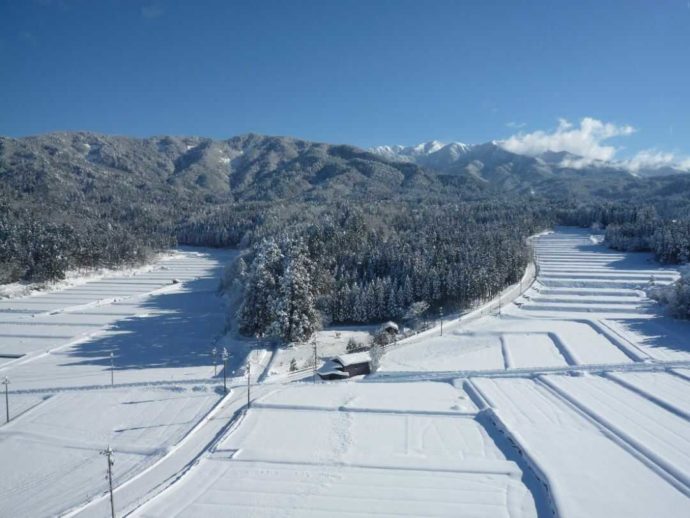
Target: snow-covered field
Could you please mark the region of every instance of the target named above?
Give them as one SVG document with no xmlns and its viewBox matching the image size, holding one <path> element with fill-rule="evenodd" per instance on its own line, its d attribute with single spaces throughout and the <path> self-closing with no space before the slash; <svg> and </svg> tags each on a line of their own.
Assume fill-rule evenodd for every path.
<svg viewBox="0 0 690 518">
<path fill-rule="evenodd" d="M 9 425 L 0 425 L 0 492 L 0 515 L 52 516 L 72 507 L 76 516 L 103 516 L 109 511 L 104 493 L 105 460 L 97 454 L 109 442 L 116 451 L 116 509 L 137 516 L 314 516 L 333 515 L 633 517 L 690 516 L 690 323 L 672 320 L 643 293 L 647 283 L 672 283 L 678 273 L 653 263 L 648 255 L 611 252 L 585 230 L 561 229 L 534 240 L 539 265 L 537 281 L 516 299 L 518 288 L 504 292 L 500 313 L 454 320 L 414 337 L 386 350 L 380 373 L 346 382 L 291 382 L 284 376 L 293 357 L 301 369 L 314 355 L 309 346 L 252 353 L 251 409 L 246 407 L 247 392 L 239 378 L 230 380 L 234 392 L 219 402 L 208 350 L 225 324 L 221 305 L 214 295 L 221 257 L 219 252 L 181 253 L 199 269 L 180 284 L 153 284 L 120 299 L 74 297 L 79 304 L 46 300 L 52 310 L 32 313 L 32 299 L 0 302 L 0 355 L 27 354 L 0 364 L 0 376 L 10 376 L 14 411 L 24 413 Z M 364 340 L 366 329 L 330 329 L 319 334 L 319 356 L 341 353 L 350 335 Z M 109 389 L 109 351 L 115 351 L 115 389 Z M 96 495 L 93 505 L 82 506 L 85 500 Z M 60 292 L 28 298 L 56 297 Z"/>
<path fill-rule="evenodd" d="M 220 397 L 206 386 L 176 390 L 148 388 L 64 392 L 56 394 L 0 428 L 0 457 L 3 461 L 0 467 L 0 516 L 49 516 L 57 514 L 102 492 L 105 488 L 104 471 L 105 459 L 98 453 L 110 444 L 116 455 L 115 484 L 124 481 L 162 456 L 192 428 Z"/>
<path fill-rule="evenodd" d="M 9 378 L 11 423 L 5 425 L 5 397 L 0 397 L 0 516 L 55 516 L 106 491 L 105 459 L 98 453 L 110 445 L 115 453 L 114 481 L 117 485 L 155 463 L 186 435 L 220 399 L 209 351 L 215 339 L 222 334 L 226 320 L 222 302 L 215 294 L 221 269 L 234 252 L 186 249 L 163 257 L 155 264 L 136 270 L 86 278 L 74 278 L 51 289 L 0 300 L 0 378 Z M 111 352 L 115 387 L 111 388 Z"/>
<path fill-rule="evenodd" d="M 442 337 L 439 327 L 387 350 L 380 373 L 358 381 L 311 384 L 274 385 L 198 463 L 175 484 L 139 509 L 136 516 L 314 515 L 513 516 L 686 516 L 690 514 L 690 421 L 690 380 L 689 325 L 667 318 L 642 290 L 652 277 L 655 283 L 671 283 L 678 275 L 651 262 L 648 255 L 612 253 L 582 230 L 564 229 L 536 240 L 540 274 L 533 286 L 498 314 L 446 323 Z"/>
<path fill-rule="evenodd" d="M 286 387 L 255 402 L 235 431 L 227 435 L 186 477 L 139 510 L 136 516 L 273 516 L 280 515 L 321 516 L 334 514 L 432 516 L 536 516 L 535 500 L 522 481 L 520 467 L 505 455 L 476 418 L 476 408 L 463 391 L 448 384 L 433 383 L 388 385 L 347 383 L 339 385 Z"/>
</svg>

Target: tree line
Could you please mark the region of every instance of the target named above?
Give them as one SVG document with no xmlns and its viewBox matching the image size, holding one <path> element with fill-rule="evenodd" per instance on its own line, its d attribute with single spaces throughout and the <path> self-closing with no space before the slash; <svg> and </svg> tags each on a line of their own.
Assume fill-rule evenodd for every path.
<svg viewBox="0 0 690 518">
<path fill-rule="evenodd" d="M 302 207 L 299 225 L 289 225 L 290 214 L 280 228 L 279 238 L 272 236 L 261 238 L 235 269 L 236 278 L 241 280 L 243 299 L 237 317 L 240 332 L 257 336 L 276 336 L 287 341 L 306 340 L 318 325 L 375 322 L 404 317 L 415 303 L 425 302 L 437 313 L 443 307 L 450 311 L 465 308 L 478 301 L 493 297 L 506 286 L 519 281 L 531 256 L 525 240 L 531 234 L 554 223 L 538 209 L 501 203 L 418 205 L 395 204 L 361 205 L 348 203 L 329 206 Z"/>
</svg>

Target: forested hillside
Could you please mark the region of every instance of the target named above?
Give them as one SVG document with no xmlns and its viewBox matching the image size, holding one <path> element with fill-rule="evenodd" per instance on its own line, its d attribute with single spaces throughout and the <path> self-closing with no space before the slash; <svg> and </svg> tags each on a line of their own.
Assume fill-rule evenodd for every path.
<svg viewBox="0 0 690 518">
<path fill-rule="evenodd" d="M 243 262 L 234 269 L 244 286 L 244 303 L 239 312 L 240 329 L 245 333 L 263 336 L 275 334 L 286 340 L 305 339 L 319 323 L 319 317 L 332 323 L 359 323 L 402 318 L 416 302 L 425 302 L 435 314 L 443 307 L 453 310 L 493 296 L 504 287 L 519 280 L 529 259 L 525 237 L 552 224 L 546 215 L 537 209 L 505 203 L 484 203 L 469 205 L 414 205 L 410 204 L 361 206 L 346 204 L 315 208 L 301 212 L 301 223 L 285 226 L 255 243 L 248 258 L 249 268 Z"/>
<path fill-rule="evenodd" d="M 250 334 L 276 334 L 290 339 L 307 334 L 316 321 L 367 322 L 403 316 L 414 302 L 425 301 L 436 312 L 443 306 L 459 308 L 491 295 L 519 277 L 529 256 L 523 238 L 555 223 L 605 226 L 610 245 L 627 249 L 653 250 L 662 262 L 687 261 L 689 248 L 690 177 L 686 175 L 642 179 L 616 171 L 553 171 L 537 161 L 494 149 L 478 171 L 475 161 L 443 173 L 408 162 L 398 162 L 351 146 L 321 144 L 289 138 L 246 135 L 221 141 L 194 137 L 159 137 L 140 139 L 71 132 L 18 139 L 0 138 L 0 282 L 60 279 L 67 269 L 144 262 L 152 252 L 178 244 L 248 248 L 250 252 L 237 275 L 246 288 L 241 329 Z M 297 295 L 307 302 L 307 322 L 297 322 L 290 301 Z M 267 313 L 283 315 L 280 326 L 263 318 Z"/>
</svg>

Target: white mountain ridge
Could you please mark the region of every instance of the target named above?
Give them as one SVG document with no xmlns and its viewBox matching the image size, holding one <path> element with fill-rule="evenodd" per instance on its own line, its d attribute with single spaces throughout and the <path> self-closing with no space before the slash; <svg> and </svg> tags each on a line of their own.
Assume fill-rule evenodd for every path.
<svg viewBox="0 0 690 518">
<path fill-rule="evenodd" d="M 600 168 L 615 169 L 626 172 L 634 176 L 654 176 L 689 173 L 690 169 L 682 164 L 670 165 L 666 164 L 656 166 L 650 165 L 644 168 L 634 167 L 630 160 L 614 160 L 610 161 L 594 160 L 564 151 L 548 151 L 539 155 L 518 154 L 507 150 L 502 146 L 500 141 L 493 140 L 484 144 L 468 144 L 460 142 L 443 143 L 437 140 L 433 140 L 412 146 L 386 145 L 373 147 L 368 150 L 389 160 L 415 163 L 419 165 L 443 171 L 462 159 L 470 159 L 484 163 L 494 159 L 488 159 L 488 155 L 495 155 L 499 150 L 507 154 L 530 159 L 535 159 L 540 165 L 567 169 Z"/>
</svg>

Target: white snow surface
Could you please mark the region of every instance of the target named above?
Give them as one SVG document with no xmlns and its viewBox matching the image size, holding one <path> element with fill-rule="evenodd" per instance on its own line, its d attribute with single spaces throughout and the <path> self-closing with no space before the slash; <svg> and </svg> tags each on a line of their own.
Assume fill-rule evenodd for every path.
<svg viewBox="0 0 690 518">
<path fill-rule="evenodd" d="M 55 516 L 105 492 L 105 458 L 98 453 L 110 445 L 115 453 L 114 481 L 117 486 L 162 458 L 209 412 L 218 399 L 209 351 L 215 338 L 224 331 L 225 313 L 221 299 L 215 295 L 222 266 L 234 252 L 194 249 L 186 249 L 162 256 L 153 264 L 133 270 L 94 273 L 84 277 L 73 275 L 59 286 L 0 301 L 0 378 L 8 377 L 11 422 L 5 424 L 5 398 L 0 396 L 0 516 Z M 115 387 L 111 388 L 111 354 L 113 353 Z"/>
<path fill-rule="evenodd" d="M 418 516 L 536 516 L 535 501 L 521 480 L 521 469 L 505 456 L 475 417 L 476 410 L 463 391 L 448 384 L 388 384 L 384 388 L 366 382 L 286 387 L 255 402 L 235 431 L 229 434 L 192 470 L 176 484 L 136 512 L 134 516 L 218 516 L 237 515 L 270 516 L 280 515 L 319 516 L 335 514 Z"/>
<path fill-rule="evenodd" d="M 134 275 L 106 277 L 44 293 L 0 301 L 0 376 L 9 376 L 12 422 L 0 425 L 0 516 L 52 516 L 71 511 L 70 516 L 104 516 L 109 512 L 102 450 L 109 444 L 115 449 L 115 501 L 118 514 L 149 517 L 383 515 L 391 516 L 630 517 L 690 516 L 690 323 L 673 320 L 643 294 L 647 282 L 672 283 L 678 272 L 655 264 L 649 255 L 612 252 L 587 230 L 563 229 L 534 238 L 539 277 L 531 284 L 531 267 L 520 285 L 505 290 L 500 298 L 442 326 L 387 347 L 380 373 L 350 381 L 289 383 L 289 363 L 294 357 L 304 378 L 314 351 L 306 344 L 272 350 L 265 343 L 247 358 L 252 362 L 251 408 L 246 409 L 247 393 L 244 363 L 250 345 L 223 333 L 227 309 L 215 293 L 223 265 L 235 252 L 187 249 Z M 349 337 L 364 341 L 370 328 L 324 329 L 317 338 L 319 359 L 344 353 Z M 214 375 L 211 347 L 231 347 L 230 394 L 220 402 L 221 370 Z M 109 389 L 113 351 L 115 387 Z"/>
<path fill-rule="evenodd" d="M 0 516 L 52 516 L 67 510 L 76 504 L 101 493 L 106 487 L 104 476 L 105 459 L 99 454 L 108 444 L 113 448 L 116 461 L 114 483 L 119 483 L 151 464 L 184 436 L 219 398 L 215 393 L 203 386 L 203 390 L 126 389 L 66 392 L 54 395 L 0 428 L 0 474 Z"/>
</svg>

